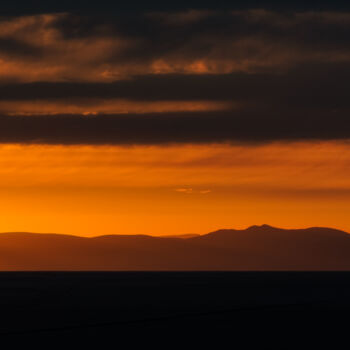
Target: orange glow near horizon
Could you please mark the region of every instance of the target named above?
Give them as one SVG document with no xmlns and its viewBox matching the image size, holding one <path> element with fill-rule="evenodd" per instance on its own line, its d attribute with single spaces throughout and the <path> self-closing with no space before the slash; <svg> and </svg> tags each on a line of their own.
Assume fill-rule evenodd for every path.
<svg viewBox="0 0 350 350">
<path fill-rule="evenodd" d="M 265 223 L 282 227 L 328 226 L 350 231 L 348 203 L 350 198 L 350 144 L 337 142 L 279 143 L 257 146 L 211 145 L 127 146 L 84 146 L 0 145 L 0 232 L 19 231 L 50 232 L 92 236 L 107 234 L 149 234 L 158 235 L 192 233 L 203 233 L 222 228 L 244 228 L 249 225 Z"/>
<path fill-rule="evenodd" d="M 82 99 L 68 102 L 66 101 L 54 101 L 56 102 L 42 100 L 28 101 L 0 101 L 0 112 L 9 115 L 26 115 L 30 116 L 35 115 L 47 115 L 74 114 L 88 115 L 111 114 L 125 114 L 130 113 L 139 114 L 154 113 L 177 112 L 185 112 L 214 111 L 223 110 L 234 107 L 233 103 L 229 102 L 201 101 L 131 101 L 123 99 L 113 99 L 109 100 L 99 99 L 93 99 Z"/>
</svg>

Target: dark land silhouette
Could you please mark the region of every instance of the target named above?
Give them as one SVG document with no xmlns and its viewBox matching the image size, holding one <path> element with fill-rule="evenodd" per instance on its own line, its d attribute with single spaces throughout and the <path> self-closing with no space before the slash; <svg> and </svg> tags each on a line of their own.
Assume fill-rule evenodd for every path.
<svg viewBox="0 0 350 350">
<path fill-rule="evenodd" d="M 228 271 L 269 271 L 308 270 L 315 271 L 350 270 L 350 235 L 340 230 L 317 227 L 305 229 L 286 230 L 263 225 L 250 227 L 245 230 L 221 230 L 204 235 L 193 235 L 158 237 L 143 235 L 114 235 L 89 238 L 55 234 L 9 233 L 0 234 L 0 271 L 67 271 L 71 270 L 86 271 Z"/>
<path fill-rule="evenodd" d="M 346 232 L 325 228 L 314 228 L 299 230 L 284 230 L 265 225 L 251 227 L 246 230 L 220 230 L 203 236 L 189 235 L 174 237 L 130 236 L 121 235 L 90 238 L 53 234 L 13 233 L 0 234 L 0 268 L 11 272 L 0 272 L 0 335 L 1 339 L 24 339 L 65 341 L 69 345 L 73 340 L 81 343 L 93 341 L 112 344 L 121 339 L 153 342 L 165 335 L 172 342 L 177 339 L 187 344 L 189 339 L 196 342 L 204 340 L 204 335 L 234 343 L 269 340 L 288 342 L 304 332 L 313 339 L 318 339 L 320 332 L 327 333 L 337 321 L 346 319 L 350 310 L 350 272 L 333 270 L 350 270 L 350 237 Z M 317 335 L 310 334 L 311 326 L 317 329 Z M 325 270 L 304 272 L 300 270 Z"/>
</svg>

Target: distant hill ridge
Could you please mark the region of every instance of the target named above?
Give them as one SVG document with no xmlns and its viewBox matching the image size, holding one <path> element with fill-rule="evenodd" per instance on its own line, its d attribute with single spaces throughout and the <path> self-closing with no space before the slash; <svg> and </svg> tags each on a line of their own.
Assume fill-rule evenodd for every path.
<svg viewBox="0 0 350 350">
<path fill-rule="evenodd" d="M 88 238 L 79 236 L 55 234 L 41 234 L 20 232 L 4 233 L 0 234 L 0 270 L 107 270 L 214 270 L 350 270 L 350 235 L 343 231 L 331 228 L 317 227 L 302 229 L 282 229 L 266 225 L 258 226 L 254 225 L 244 230 L 223 229 L 203 235 L 171 235 L 160 237 L 145 235 L 107 235 Z"/>
</svg>

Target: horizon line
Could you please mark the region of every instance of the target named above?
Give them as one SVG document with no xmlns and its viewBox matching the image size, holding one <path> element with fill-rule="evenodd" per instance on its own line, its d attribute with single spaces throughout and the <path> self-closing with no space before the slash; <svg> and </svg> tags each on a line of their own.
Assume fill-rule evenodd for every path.
<svg viewBox="0 0 350 350">
<path fill-rule="evenodd" d="M 91 239 L 103 237 L 111 237 L 115 236 L 122 237 L 141 237 L 164 238 L 179 238 L 183 239 L 204 236 L 215 233 L 221 231 L 248 231 L 254 228 L 265 228 L 281 230 L 288 231 L 292 231 L 316 229 L 326 229 L 344 232 L 344 233 L 349 234 L 346 230 L 334 227 L 322 226 L 310 226 L 294 228 L 286 228 L 278 227 L 267 224 L 263 224 L 259 225 L 251 225 L 247 227 L 242 229 L 230 228 L 223 228 L 200 234 L 198 233 L 187 233 L 171 234 L 157 235 L 137 233 L 133 234 L 108 234 L 85 236 L 86 235 L 64 233 L 46 232 L 19 231 L 10 231 L 0 232 L 0 236 L 6 234 L 20 234 L 43 235 L 52 235 L 74 237 Z"/>
</svg>

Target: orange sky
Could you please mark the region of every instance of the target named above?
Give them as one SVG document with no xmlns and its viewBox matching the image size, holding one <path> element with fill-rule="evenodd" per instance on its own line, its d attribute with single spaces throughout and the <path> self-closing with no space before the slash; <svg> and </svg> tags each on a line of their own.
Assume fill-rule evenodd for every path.
<svg viewBox="0 0 350 350">
<path fill-rule="evenodd" d="M 195 10 L 125 14 L 119 12 L 111 16 L 81 15 L 70 12 L 8 16 L 0 18 L 0 232 L 11 231 L 54 232 L 89 236 L 107 234 L 150 234 L 159 235 L 207 232 L 222 228 L 240 228 L 263 223 L 283 227 L 329 226 L 350 231 L 349 209 L 350 189 L 350 148 L 348 126 L 349 105 L 348 90 L 350 52 L 348 42 L 350 30 L 350 13 L 326 11 L 282 12 L 263 9 L 229 11 Z"/>
<path fill-rule="evenodd" d="M 123 147 L 119 146 L 88 146 L 6 145 L 0 146 L 0 231 L 56 232 L 83 235 L 120 234 L 149 234 L 202 233 L 221 228 L 241 228 L 254 224 L 266 223 L 283 227 L 330 226 L 350 231 L 349 213 L 350 185 L 350 144 L 337 142 L 309 143 L 275 144 L 260 146 L 205 145 Z"/>
</svg>

